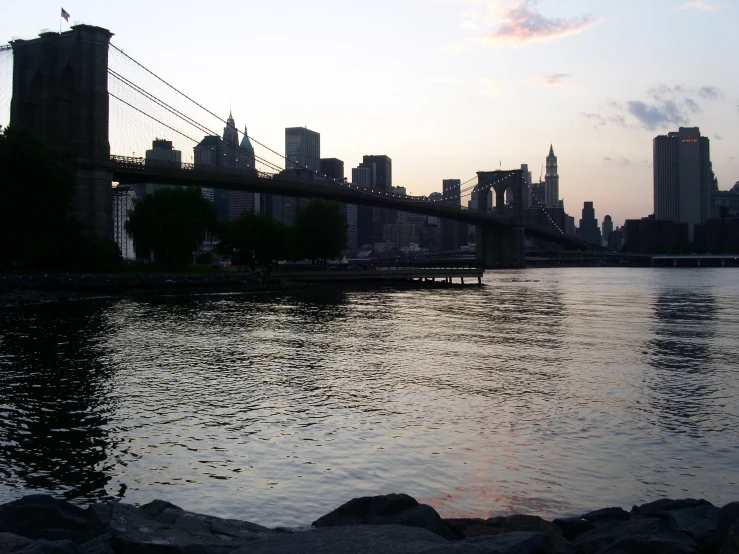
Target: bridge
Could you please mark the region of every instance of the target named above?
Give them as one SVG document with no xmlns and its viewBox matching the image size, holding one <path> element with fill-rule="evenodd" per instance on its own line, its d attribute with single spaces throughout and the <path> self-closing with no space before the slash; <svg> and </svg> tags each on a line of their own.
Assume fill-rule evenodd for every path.
<svg viewBox="0 0 739 554">
<path fill-rule="evenodd" d="M 178 185 L 194 185 L 216 189 L 324 199 L 439 217 L 477 226 L 477 260 L 485 268 L 524 267 L 524 236 L 533 237 L 579 250 L 588 246 L 580 238 L 565 234 L 558 226 L 525 221 L 523 205 L 525 185 L 522 170 L 479 171 L 475 182 L 459 194 L 477 192 L 478 209 L 467 209 L 450 201 L 433 201 L 425 197 L 403 196 L 332 179 L 307 170 L 282 170 L 286 157 L 252 137 L 247 137 L 262 148 L 258 157 L 253 153 L 254 165 L 237 163 L 232 167 L 176 162 L 157 162 L 139 157 L 122 155 L 132 146 L 140 151 L 160 134 L 167 133 L 186 143 L 198 143 L 197 134 L 218 135 L 211 129 L 225 121 L 126 54 L 110 42 L 112 35 L 109 30 L 89 25 L 76 25 L 66 33 L 44 32 L 37 39 L 11 41 L 13 60 L 13 81 L 9 123 L 35 129 L 67 154 L 73 165 L 77 181 L 75 211 L 80 223 L 102 235 L 113 236 L 112 183 L 126 184 L 147 183 Z M 486 201 L 490 190 L 495 192 L 496 209 L 488 212 Z M 513 193 L 513 206 L 505 206 L 505 192 L 510 189 Z M 119 65 L 110 67 L 111 52 Z"/>
</svg>

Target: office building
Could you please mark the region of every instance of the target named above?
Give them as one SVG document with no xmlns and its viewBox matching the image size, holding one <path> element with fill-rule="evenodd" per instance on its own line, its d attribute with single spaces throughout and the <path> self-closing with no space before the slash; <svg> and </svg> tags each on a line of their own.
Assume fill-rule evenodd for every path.
<svg viewBox="0 0 739 554">
<path fill-rule="evenodd" d="M 603 220 L 602 227 L 602 240 L 608 243 L 610 234 L 613 230 L 613 224 L 612 219 L 610 215 L 606 215 Z"/>
<path fill-rule="evenodd" d="M 446 219 L 441 219 L 440 224 L 440 238 L 441 242 L 440 246 L 442 250 L 451 251 L 457 250 L 461 246 L 468 245 L 468 224 Z M 458 206 L 461 205 L 461 179 L 447 179 L 442 181 L 442 198 L 444 202 Z"/>
<path fill-rule="evenodd" d="M 545 198 L 544 205 L 548 208 L 555 208 L 560 207 L 559 200 L 559 186 L 558 165 L 557 158 L 553 151 L 553 146 L 550 144 L 550 150 L 546 160 L 545 193 Z"/>
<path fill-rule="evenodd" d="M 582 214 L 577 231 L 577 236 L 583 239 L 596 244 L 600 244 L 601 240 L 601 233 L 598 225 L 598 221 L 595 217 L 593 202 L 589 201 L 585 201 Z"/>
<path fill-rule="evenodd" d="M 305 168 L 316 172 L 320 171 L 320 134 L 303 127 L 285 128 L 285 143 L 286 169 L 300 169 Z"/>
<path fill-rule="evenodd" d="M 372 188 L 383 191 L 389 191 L 392 187 L 392 159 L 385 155 L 364 155 L 360 167 L 369 168 L 372 172 L 372 180 L 373 184 Z"/>
<path fill-rule="evenodd" d="M 693 242 L 695 225 L 702 224 L 710 217 L 711 201 L 710 195 L 714 180 L 711 169 L 709 139 L 701 136 L 699 127 L 687 128 L 680 127 L 678 131 L 655 137 L 653 142 L 654 170 L 654 216 L 656 220 L 688 223 L 688 239 Z"/>
<path fill-rule="evenodd" d="M 319 164 L 320 168 L 320 173 L 324 175 L 329 179 L 337 181 L 344 181 L 344 161 L 334 158 L 325 158 L 320 160 Z"/>
<path fill-rule="evenodd" d="M 625 220 L 625 251 L 635 253 L 657 253 L 680 252 L 687 247 L 689 235 L 689 224 L 676 222 L 668 220 L 659 220 L 652 216 L 636 220 Z"/>
</svg>

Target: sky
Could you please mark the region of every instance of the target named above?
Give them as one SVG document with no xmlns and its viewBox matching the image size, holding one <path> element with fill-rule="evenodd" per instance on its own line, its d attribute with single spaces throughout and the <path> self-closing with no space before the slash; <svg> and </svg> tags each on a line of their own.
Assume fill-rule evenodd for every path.
<svg viewBox="0 0 739 554">
<path fill-rule="evenodd" d="M 561 195 L 568 213 L 580 219 L 583 201 L 594 201 L 597 219 L 609 213 L 616 224 L 653 213 L 652 138 L 684 126 L 696 126 L 710 139 L 712 163 L 722 190 L 739 181 L 739 72 L 735 71 L 739 42 L 739 0 L 376 0 L 369 2 L 326 0 L 221 1 L 212 3 L 161 0 L 118 3 L 83 0 L 64 0 L 64 4 L 41 1 L 8 4 L 0 21 L 0 45 L 15 37 L 32 38 L 43 28 L 59 29 L 60 6 L 71 14 L 70 23 L 86 23 L 111 29 L 114 44 L 215 112 L 226 116 L 230 108 L 239 128 L 248 125 L 249 134 L 275 150 L 284 151 L 284 127 L 304 126 L 321 133 L 321 156 L 343 159 L 348 176 L 365 154 L 386 154 L 393 159 L 393 183 L 417 195 L 440 191 L 443 178 L 472 179 L 477 171 L 517 168 L 526 162 L 537 182 L 551 143 L 558 158 Z M 141 137 L 141 152 L 150 138 Z"/>
</svg>

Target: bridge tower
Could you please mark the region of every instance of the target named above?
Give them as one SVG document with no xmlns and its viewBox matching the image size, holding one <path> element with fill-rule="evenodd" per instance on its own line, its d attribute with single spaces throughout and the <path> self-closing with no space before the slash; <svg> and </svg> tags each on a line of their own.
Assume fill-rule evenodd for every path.
<svg viewBox="0 0 739 554">
<path fill-rule="evenodd" d="M 104 236 L 112 237 L 112 173 L 105 169 L 109 162 L 110 147 L 109 142 L 108 49 L 112 32 L 102 28 L 88 25 L 74 25 L 70 31 L 62 33 L 44 32 L 37 39 L 12 41 L 13 58 L 13 91 L 11 105 L 10 124 L 24 126 L 35 130 L 66 155 L 73 166 L 76 175 L 75 214 L 79 222 L 88 229 Z"/>
<path fill-rule="evenodd" d="M 495 193 L 495 210 L 497 215 L 504 216 L 508 215 L 514 222 L 514 226 L 488 225 L 476 227 L 476 236 L 477 260 L 485 268 L 491 269 L 500 268 L 525 268 L 525 233 L 523 220 L 524 177 L 522 169 L 508 171 L 477 172 L 478 178 L 477 195 L 478 203 L 477 210 L 486 211 L 488 191 L 492 188 Z M 505 193 L 508 188 L 512 188 L 513 196 L 512 213 L 507 213 L 505 206 Z"/>
</svg>

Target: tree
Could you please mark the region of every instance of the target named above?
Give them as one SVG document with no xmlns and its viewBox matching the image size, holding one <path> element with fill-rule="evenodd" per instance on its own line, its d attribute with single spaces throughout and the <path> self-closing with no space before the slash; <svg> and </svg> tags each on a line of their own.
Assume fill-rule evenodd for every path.
<svg viewBox="0 0 739 554">
<path fill-rule="evenodd" d="M 222 224 L 218 233 L 220 242 L 216 248 L 218 253 L 231 259 L 234 264 L 241 265 L 250 265 L 253 269 L 255 264 L 267 264 L 276 259 L 285 259 L 285 237 L 287 228 L 284 224 L 265 215 L 246 212 L 233 221 Z"/>
<path fill-rule="evenodd" d="M 74 221 L 71 208 L 75 192 L 75 178 L 70 166 L 58 150 L 50 146 L 42 136 L 29 129 L 13 125 L 6 128 L 0 138 L 0 237 L 0 266 L 13 267 L 54 269 L 87 268 L 96 265 L 113 263 L 120 260 L 120 253 L 116 244 L 110 239 L 83 232 L 82 227 Z"/>
<path fill-rule="evenodd" d="M 304 207 L 300 208 L 296 211 L 293 225 L 289 233 L 290 244 L 293 249 L 292 257 L 299 259 L 310 259 L 314 263 L 319 260 L 324 262 L 340 256 L 347 243 L 347 225 L 345 216 L 341 214 L 339 204 L 334 202 L 328 202 L 321 200 L 313 200 Z"/>
<path fill-rule="evenodd" d="M 134 201 L 134 207 L 129 213 L 129 219 L 126 223 L 127 234 L 132 238 L 137 259 L 149 261 L 153 254 L 154 262 L 165 264 L 182 265 L 192 263 L 192 256 L 207 233 L 215 231 L 217 223 L 216 205 L 202 197 L 201 188 L 189 187 L 187 189 L 177 188 L 163 188 Z"/>
</svg>

